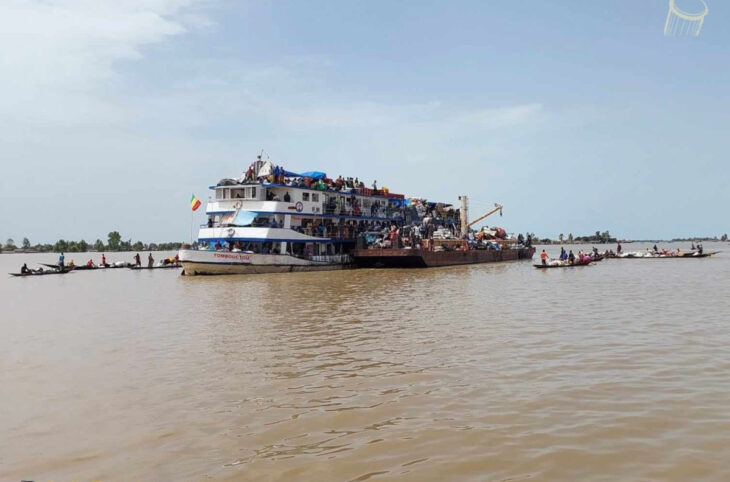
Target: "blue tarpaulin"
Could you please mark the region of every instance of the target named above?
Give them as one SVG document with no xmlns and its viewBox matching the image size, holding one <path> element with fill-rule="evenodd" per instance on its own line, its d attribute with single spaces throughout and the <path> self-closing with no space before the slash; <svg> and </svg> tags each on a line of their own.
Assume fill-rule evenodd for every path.
<svg viewBox="0 0 730 482">
<path fill-rule="evenodd" d="M 309 178 L 317 180 L 327 178 L 326 173 L 317 171 L 306 171 L 308 172 L 303 172 L 298 176 L 303 177 L 309 177 Z"/>
</svg>

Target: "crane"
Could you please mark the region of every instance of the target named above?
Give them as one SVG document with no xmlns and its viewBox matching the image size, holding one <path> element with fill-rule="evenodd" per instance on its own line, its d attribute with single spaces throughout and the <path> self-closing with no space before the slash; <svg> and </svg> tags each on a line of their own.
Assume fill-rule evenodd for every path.
<svg viewBox="0 0 730 482">
<path fill-rule="evenodd" d="M 473 225 L 493 214 L 499 211 L 501 217 L 502 215 L 502 211 L 503 207 L 501 204 L 495 203 L 494 205 L 495 207 L 491 210 L 467 224 L 467 228 L 469 228 Z"/>
</svg>

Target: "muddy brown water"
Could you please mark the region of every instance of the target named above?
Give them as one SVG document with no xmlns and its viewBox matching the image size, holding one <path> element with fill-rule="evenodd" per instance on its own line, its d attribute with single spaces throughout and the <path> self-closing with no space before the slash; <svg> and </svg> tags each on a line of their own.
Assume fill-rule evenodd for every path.
<svg viewBox="0 0 730 482">
<path fill-rule="evenodd" d="M 730 480 L 730 254 L 702 260 L 607 260 L 587 268 L 539 271 L 526 262 L 414 270 L 374 270 L 223 277 L 180 277 L 178 270 L 132 271 L 121 269 L 32 278 L 0 277 L 0 480 L 336 480 Z M 22 263 L 53 262 L 55 255 L 2 255 L 0 269 L 16 272 Z M 705 243 L 705 249 L 730 251 L 730 245 Z M 625 245 L 626 250 L 642 250 L 645 245 Z M 90 256 L 67 255 L 81 263 Z"/>
</svg>

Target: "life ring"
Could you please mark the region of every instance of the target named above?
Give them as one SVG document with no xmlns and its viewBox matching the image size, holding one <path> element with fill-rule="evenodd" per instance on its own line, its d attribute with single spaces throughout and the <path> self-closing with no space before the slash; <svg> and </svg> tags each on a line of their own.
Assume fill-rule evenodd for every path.
<svg viewBox="0 0 730 482">
<path fill-rule="evenodd" d="M 295 206 L 297 212 L 302 212 L 303 210 L 303 203 L 301 202 L 297 202 Z"/>
<path fill-rule="evenodd" d="M 231 227 L 230 226 L 227 230 L 227 237 L 233 237 L 235 234 L 235 229 Z"/>
<path fill-rule="evenodd" d="M 239 210 L 242 206 L 242 202 L 240 201 L 238 201 L 233 204 L 233 208 L 236 210 Z"/>
</svg>

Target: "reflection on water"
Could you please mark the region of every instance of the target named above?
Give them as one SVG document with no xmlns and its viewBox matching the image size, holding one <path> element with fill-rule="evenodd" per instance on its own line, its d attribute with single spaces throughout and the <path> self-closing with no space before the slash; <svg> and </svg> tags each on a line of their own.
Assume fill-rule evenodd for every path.
<svg viewBox="0 0 730 482">
<path fill-rule="evenodd" d="M 114 270 L 29 279 L 3 279 L 2 387 L 5 410 L 0 412 L 1 479 L 140 479 L 363 480 L 396 477 L 407 480 L 607 479 L 727 479 L 730 429 L 728 371 L 730 256 L 699 260 L 610 260 L 582 269 L 537 271 L 529 262 L 422 270 L 376 270 L 225 277 L 180 277 L 176 273 Z M 0 263 L 9 272 L 22 257 L 2 255 Z"/>
</svg>

